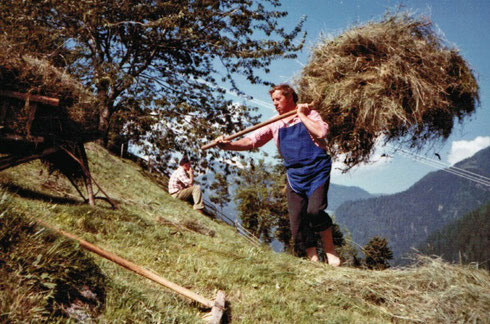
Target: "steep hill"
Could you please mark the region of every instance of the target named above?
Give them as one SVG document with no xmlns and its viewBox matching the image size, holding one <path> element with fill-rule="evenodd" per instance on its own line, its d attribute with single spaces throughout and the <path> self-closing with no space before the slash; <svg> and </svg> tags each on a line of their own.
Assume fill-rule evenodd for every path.
<svg viewBox="0 0 490 324">
<path fill-rule="evenodd" d="M 316 264 L 281 253 L 275 253 L 268 247 L 254 247 L 227 225 L 195 212 L 190 205 L 170 197 L 151 176 L 132 162 L 114 157 L 98 146 L 91 144 L 87 147 L 92 174 L 108 195 L 120 204 L 115 211 L 103 200 L 98 199 L 96 208 L 84 204 L 69 182 L 63 178 L 48 174 L 37 161 L 0 172 L 0 322 L 115 323 L 201 323 L 201 318 L 208 310 L 171 291 L 84 250 L 80 246 L 35 223 L 33 219 L 40 219 L 142 266 L 211 300 L 215 298 L 217 290 L 223 290 L 227 295 L 225 323 L 317 323 L 468 322 L 485 322 L 490 308 L 490 276 L 487 271 L 444 263 L 440 260 L 421 257 L 417 266 L 383 271 L 369 271 L 352 268 L 334 268 L 324 264 Z"/>
<path fill-rule="evenodd" d="M 390 246 L 394 253 L 395 260 L 400 261 L 402 255 L 425 240 L 429 234 L 458 219 L 468 212 L 476 209 L 490 200 L 490 188 L 459 177 L 441 170 L 430 173 L 404 192 L 355 202 L 345 203 L 336 210 L 337 221 L 352 233 L 353 240 L 362 245 L 368 242 L 370 238 L 377 235 L 387 238 Z M 472 157 L 455 165 L 456 167 L 490 177 L 490 147 L 477 153 Z"/>
</svg>

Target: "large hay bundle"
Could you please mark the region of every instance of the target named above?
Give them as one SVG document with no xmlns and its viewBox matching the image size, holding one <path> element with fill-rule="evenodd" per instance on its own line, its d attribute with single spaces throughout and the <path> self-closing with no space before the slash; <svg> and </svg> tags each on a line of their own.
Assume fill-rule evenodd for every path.
<svg viewBox="0 0 490 324">
<path fill-rule="evenodd" d="M 328 144 L 330 152 L 334 157 L 344 155 L 347 168 L 369 161 L 376 140 L 382 136 L 386 142 L 398 141 L 418 149 L 428 140 L 439 138 L 445 139 L 450 135 L 455 118 L 461 120 L 474 111 L 478 100 L 478 85 L 471 70 L 456 50 L 445 46 L 443 41 L 434 31 L 430 20 L 422 17 L 415 17 L 406 13 L 386 16 L 381 22 L 373 22 L 348 30 L 334 39 L 324 39 L 314 48 L 309 62 L 298 79 L 298 93 L 302 102 L 314 101 L 317 109 L 330 126 Z"/>
<path fill-rule="evenodd" d="M 1 121 L 1 132 L 25 136 L 38 136 L 53 144 L 67 142 L 83 142 L 95 139 L 100 136 L 98 129 L 98 106 L 95 97 L 85 89 L 73 78 L 63 71 L 54 67 L 47 62 L 21 53 L 18 47 L 11 44 L 2 36 L 2 49 L 0 53 L 0 91 L 13 91 L 26 94 L 58 98 L 60 104 L 56 107 L 42 107 L 36 110 L 35 116 L 30 116 L 29 104 L 17 99 L 8 98 L 4 96 L 0 97 L 0 103 L 2 112 Z"/>
</svg>

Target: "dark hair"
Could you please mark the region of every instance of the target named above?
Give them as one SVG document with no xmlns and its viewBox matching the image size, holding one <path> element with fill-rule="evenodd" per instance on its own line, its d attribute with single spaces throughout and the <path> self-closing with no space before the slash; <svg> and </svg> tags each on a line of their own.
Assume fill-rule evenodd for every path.
<svg viewBox="0 0 490 324">
<path fill-rule="evenodd" d="M 181 166 L 187 163 L 190 163 L 190 161 L 187 156 L 183 156 L 179 163 L 180 166 L 181 164 Z"/>
<path fill-rule="evenodd" d="M 275 86 L 269 90 L 269 94 L 272 95 L 273 93 L 274 92 L 278 90 L 281 91 L 284 96 L 292 95 L 292 96 L 294 103 L 297 103 L 298 99 L 298 95 L 297 94 L 293 88 L 287 84 L 282 84 Z"/>
</svg>

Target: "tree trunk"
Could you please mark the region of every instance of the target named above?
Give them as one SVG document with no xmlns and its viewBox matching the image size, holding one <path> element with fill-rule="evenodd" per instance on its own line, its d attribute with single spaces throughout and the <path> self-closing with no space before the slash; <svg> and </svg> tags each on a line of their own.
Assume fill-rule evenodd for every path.
<svg viewBox="0 0 490 324">
<path fill-rule="evenodd" d="M 108 142 L 108 138 L 110 119 L 109 101 L 108 94 L 108 88 L 109 84 L 106 82 L 101 82 L 98 86 L 98 93 L 97 95 L 99 103 L 99 122 L 98 129 L 101 134 L 103 134 L 102 138 L 98 139 L 96 142 L 100 145 L 107 148 Z"/>
</svg>

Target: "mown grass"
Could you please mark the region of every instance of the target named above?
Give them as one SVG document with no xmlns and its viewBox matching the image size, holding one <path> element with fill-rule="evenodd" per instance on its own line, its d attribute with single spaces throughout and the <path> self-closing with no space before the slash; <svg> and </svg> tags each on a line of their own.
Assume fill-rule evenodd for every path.
<svg viewBox="0 0 490 324">
<path fill-rule="evenodd" d="M 147 174 L 132 162 L 115 157 L 93 144 L 87 146 L 92 174 L 109 195 L 119 203 L 119 209 L 113 211 L 106 202 L 98 199 L 95 209 L 82 203 L 76 192 L 64 178 L 39 172 L 41 165 L 36 162 L 0 172 L 4 195 L 2 206 L 4 216 L 26 225 L 22 227 L 0 220 L 0 241 L 16 228 L 31 228 L 31 232 L 19 231 L 19 243 L 9 244 L 2 241 L 2 248 L 8 249 L 11 259 L 1 258 L 0 296 L 1 318 L 7 321 L 46 321 L 75 322 L 85 315 L 84 322 L 109 323 L 198 323 L 207 310 L 171 291 L 97 256 L 83 250 L 77 245 L 31 224 L 33 219 L 41 219 L 148 269 L 209 299 L 214 299 L 219 288 L 227 293 L 227 311 L 225 321 L 236 323 L 377 323 L 400 322 L 487 322 L 490 305 L 490 277 L 488 271 L 444 263 L 438 259 L 421 258 L 418 265 L 410 268 L 371 271 L 349 268 L 336 269 L 325 264 L 316 264 L 284 254 L 275 253 L 268 247 L 253 247 L 230 227 L 195 212 L 190 205 L 173 199 Z M 48 293 L 63 289 L 74 292 L 88 289 L 104 297 L 91 304 L 68 296 L 55 298 Z M 45 276 L 30 284 L 26 276 L 44 273 L 49 268 L 52 273 L 47 288 L 43 288 Z M 49 264 L 36 262 L 39 255 L 51 255 Z M 72 305 L 79 303 L 78 312 L 65 311 Z M 47 235 L 49 239 L 36 237 L 37 233 Z M 22 258 L 23 271 L 17 270 Z"/>
</svg>

